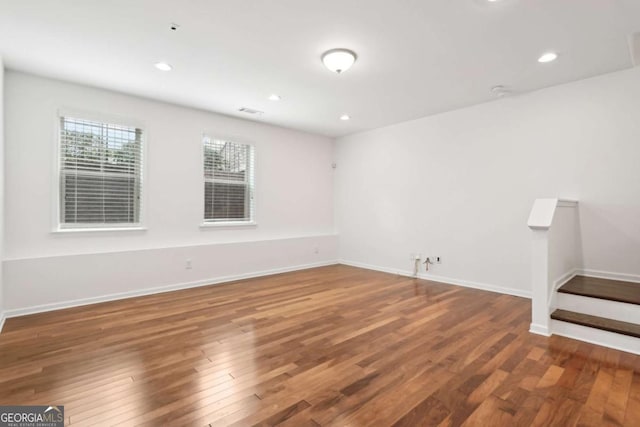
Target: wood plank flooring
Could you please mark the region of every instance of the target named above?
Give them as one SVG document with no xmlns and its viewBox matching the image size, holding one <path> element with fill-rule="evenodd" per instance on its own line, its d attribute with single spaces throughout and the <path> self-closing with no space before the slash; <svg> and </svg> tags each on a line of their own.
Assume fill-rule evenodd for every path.
<svg viewBox="0 0 640 427">
<path fill-rule="evenodd" d="M 267 425 L 296 426 L 505 426 L 640 425 L 640 357 L 560 337 L 546 338 L 528 333 L 531 303 L 525 299 L 343 266 L 332 266 L 233 283 L 186 290 L 9 319 L 0 337 L 0 404 L 64 404 L 67 425 L 234 426 Z"/>
</svg>

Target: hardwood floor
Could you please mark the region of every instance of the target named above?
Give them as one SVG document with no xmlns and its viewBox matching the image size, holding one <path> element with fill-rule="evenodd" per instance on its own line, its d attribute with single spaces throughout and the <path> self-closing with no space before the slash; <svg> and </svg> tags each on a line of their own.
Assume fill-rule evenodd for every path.
<svg viewBox="0 0 640 427">
<path fill-rule="evenodd" d="M 10 319 L 0 337 L 0 404 L 63 404 L 68 425 L 254 425 L 419 426 L 640 425 L 640 357 L 560 337 L 547 338 L 529 334 L 530 302 L 525 299 L 343 266 L 333 266 L 233 283 L 174 292 Z"/>
</svg>

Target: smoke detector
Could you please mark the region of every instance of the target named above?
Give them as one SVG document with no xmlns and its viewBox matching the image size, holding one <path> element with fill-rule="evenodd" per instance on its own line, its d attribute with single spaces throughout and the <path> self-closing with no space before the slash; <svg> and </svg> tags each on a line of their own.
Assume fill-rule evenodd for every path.
<svg viewBox="0 0 640 427">
<path fill-rule="evenodd" d="M 496 85 L 491 88 L 491 93 L 494 97 L 498 98 L 502 98 L 511 94 L 511 90 L 507 87 L 502 85 Z"/>
<path fill-rule="evenodd" d="M 262 111 L 246 107 L 243 107 L 238 110 L 238 111 L 249 114 L 256 115 L 261 115 L 265 112 Z"/>
</svg>

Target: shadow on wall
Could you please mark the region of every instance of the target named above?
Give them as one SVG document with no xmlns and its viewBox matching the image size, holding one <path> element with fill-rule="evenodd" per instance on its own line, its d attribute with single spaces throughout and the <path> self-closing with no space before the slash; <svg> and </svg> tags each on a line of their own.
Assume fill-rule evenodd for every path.
<svg viewBox="0 0 640 427">
<path fill-rule="evenodd" d="M 589 270 L 636 275 L 640 275 L 640 205 L 603 204 L 580 200 L 580 220 L 581 234 L 584 262 L 584 269 Z"/>
<path fill-rule="evenodd" d="M 576 246 L 576 255 L 577 257 L 576 264 L 579 268 L 583 269 L 585 268 L 584 247 L 583 237 L 581 232 L 582 228 L 581 211 L 582 205 L 578 204 L 578 209 L 575 209 L 574 233 Z"/>
</svg>

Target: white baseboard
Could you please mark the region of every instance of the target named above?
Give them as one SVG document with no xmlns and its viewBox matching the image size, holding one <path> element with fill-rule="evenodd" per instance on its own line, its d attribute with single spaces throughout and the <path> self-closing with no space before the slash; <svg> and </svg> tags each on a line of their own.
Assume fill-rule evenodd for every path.
<svg viewBox="0 0 640 427">
<path fill-rule="evenodd" d="M 544 336 L 549 337 L 551 334 L 548 327 L 541 325 L 531 323 L 529 332 L 540 335 Z"/>
<path fill-rule="evenodd" d="M 0 312 L 0 332 L 1 334 L 6 318 L 5 314 L 4 312 Z"/>
<path fill-rule="evenodd" d="M 587 269 L 581 269 L 577 271 L 577 275 L 589 277 L 606 279 L 613 280 L 625 281 L 629 282 L 640 283 L 640 275 L 633 274 L 619 273 Z"/>
<path fill-rule="evenodd" d="M 423 273 L 419 273 L 417 278 L 432 281 L 453 285 L 477 289 L 511 295 L 531 299 L 531 292 L 517 289 L 501 287 L 500 286 L 465 280 L 446 277 Z M 414 277 L 412 272 L 395 269 L 386 267 L 382 267 L 369 264 L 345 260 L 340 260 L 339 263 L 342 264 L 361 268 L 395 274 L 407 277 Z"/>
<path fill-rule="evenodd" d="M 565 273 L 558 278 L 554 281 L 553 292 L 557 292 L 560 287 L 567 283 L 575 277 L 580 274 L 580 270 L 576 268 L 572 270 Z"/>
<path fill-rule="evenodd" d="M 551 326 L 552 334 L 587 342 L 593 344 L 631 353 L 640 355 L 640 339 L 633 337 L 584 326 L 556 320 L 551 320 Z"/>
<path fill-rule="evenodd" d="M 266 276 L 319 267 L 338 264 L 338 260 L 332 260 L 323 262 L 306 264 L 260 271 L 230 276 L 225 276 L 209 279 L 164 286 L 148 288 L 133 291 L 75 300 L 29 307 L 16 309 L 6 310 L 3 314 L 2 319 L 15 317 L 69 308 L 99 303 L 155 294 L 191 288 L 220 284 L 240 280 Z"/>
<path fill-rule="evenodd" d="M 549 316 L 558 306 L 558 299 L 560 294 L 558 291 L 560 287 L 567 283 L 575 277 L 580 272 L 577 268 L 563 274 L 553 282 L 553 288 L 552 292 L 548 296 L 548 304 Z"/>
<path fill-rule="evenodd" d="M 341 259 L 338 262 L 343 265 L 345 265 L 360 268 L 392 274 L 408 277 L 413 277 L 413 274 L 406 271 L 401 271 L 401 270 L 383 267 L 353 261 L 349 261 Z"/>
</svg>

